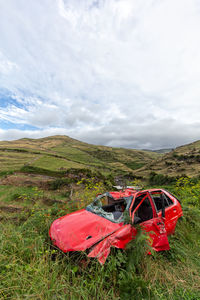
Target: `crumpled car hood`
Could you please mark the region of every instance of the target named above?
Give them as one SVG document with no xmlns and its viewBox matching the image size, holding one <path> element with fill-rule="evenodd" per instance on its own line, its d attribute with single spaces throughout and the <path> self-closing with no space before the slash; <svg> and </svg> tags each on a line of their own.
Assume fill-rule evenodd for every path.
<svg viewBox="0 0 200 300">
<path fill-rule="evenodd" d="M 59 247 L 63 252 L 72 251 L 83 251 L 100 241 L 107 236 L 111 234 L 117 230 L 122 227 L 123 223 L 113 223 L 106 219 L 88 211 L 83 209 L 76 212 L 69 214 L 54 221 L 51 226 L 49 232 L 51 238 L 55 246 Z"/>
</svg>

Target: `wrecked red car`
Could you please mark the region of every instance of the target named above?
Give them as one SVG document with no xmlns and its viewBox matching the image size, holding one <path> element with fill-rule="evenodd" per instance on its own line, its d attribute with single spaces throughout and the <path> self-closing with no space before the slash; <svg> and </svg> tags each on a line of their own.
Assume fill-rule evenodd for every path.
<svg viewBox="0 0 200 300">
<path fill-rule="evenodd" d="M 155 251 L 169 250 L 169 244 L 167 235 L 174 233 L 177 221 L 182 215 L 182 209 L 179 200 L 170 193 L 162 189 L 136 190 L 132 188 L 127 188 L 123 191 L 109 192 L 97 196 L 92 203 L 85 208 L 66 215 L 54 221 L 50 227 L 49 234 L 53 244 L 64 252 L 77 251 L 83 251 L 87 250 L 88 257 L 96 257 L 101 264 L 105 263 L 106 259 L 110 252 L 111 247 L 125 249 L 127 243 L 136 236 L 137 230 L 133 224 L 139 224 L 145 231 L 149 233 L 151 245 Z M 132 221 L 132 225 L 125 222 L 127 214 Z"/>
</svg>

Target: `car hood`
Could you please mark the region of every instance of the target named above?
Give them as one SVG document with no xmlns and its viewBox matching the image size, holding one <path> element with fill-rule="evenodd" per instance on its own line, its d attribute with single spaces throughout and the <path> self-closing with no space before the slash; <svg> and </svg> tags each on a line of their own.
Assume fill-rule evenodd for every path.
<svg viewBox="0 0 200 300">
<path fill-rule="evenodd" d="M 51 226 L 49 232 L 51 238 L 54 244 L 64 252 L 71 251 L 83 251 L 96 243 L 100 241 L 107 236 L 111 234 L 120 228 L 123 224 L 114 223 L 104 218 L 86 210 L 83 209 L 70 214 L 69 214 L 54 221 Z"/>
</svg>

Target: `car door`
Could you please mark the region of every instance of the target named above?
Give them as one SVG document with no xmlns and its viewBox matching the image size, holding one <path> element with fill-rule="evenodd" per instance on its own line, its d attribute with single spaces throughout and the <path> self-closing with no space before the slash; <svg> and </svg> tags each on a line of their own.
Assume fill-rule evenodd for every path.
<svg viewBox="0 0 200 300">
<path fill-rule="evenodd" d="M 175 230 L 176 224 L 179 216 L 178 211 L 179 213 L 179 209 L 177 203 L 170 195 L 170 194 L 162 190 L 158 190 L 158 191 L 151 192 L 151 195 L 155 204 L 158 216 L 161 217 L 162 211 L 161 213 L 162 205 L 162 197 L 163 197 L 165 209 L 165 227 L 168 235 L 173 234 Z"/>
<path fill-rule="evenodd" d="M 136 203 L 135 207 L 133 204 L 132 219 L 134 224 L 140 224 L 140 225 L 145 231 L 149 233 L 150 238 L 152 247 L 157 251 L 168 250 L 169 250 L 169 244 L 166 231 L 164 222 L 162 216 L 158 216 L 153 202 L 148 192 L 147 192 L 135 198 L 135 203 Z"/>
</svg>

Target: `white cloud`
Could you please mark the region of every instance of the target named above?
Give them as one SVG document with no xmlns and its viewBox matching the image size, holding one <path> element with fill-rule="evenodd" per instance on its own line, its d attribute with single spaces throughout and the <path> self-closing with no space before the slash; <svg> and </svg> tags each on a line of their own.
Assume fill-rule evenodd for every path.
<svg viewBox="0 0 200 300">
<path fill-rule="evenodd" d="M 30 130 L 26 130 L 22 131 L 23 130 L 14 129 L 4 130 L 0 129 L 0 140 L 10 140 L 24 138 L 41 138 L 53 135 L 66 135 L 67 133 L 66 129 L 62 128 L 63 129 L 57 128 L 41 130 L 33 130 L 35 131 Z"/>
<path fill-rule="evenodd" d="M 3 56 L 1 52 L 0 53 L 0 74 L 4 75 L 4 74 L 6 75 L 10 73 L 10 71 L 11 73 L 13 69 L 17 69 L 19 67 L 16 64 L 8 60 L 7 59 L 7 58 Z"/>
<path fill-rule="evenodd" d="M 0 119 L 19 124 L 25 124 L 38 127 L 33 136 L 43 136 L 44 132 L 66 134 L 94 143 L 120 146 L 157 148 L 176 145 L 200 138 L 200 132 L 198 124 L 200 107 L 200 89 L 199 85 L 200 71 L 200 12 L 198 0 L 164 0 L 160 1 L 104 0 L 95 1 L 85 0 L 46 0 L 40 1 L 9 0 L 0 2 L 0 86 L 14 96 L 17 104 L 10 104 L 0 107 Z M 4 131 L 0 135 L 0 139 L 6 137 L 10 140 L 13 131 Z M 17 137 L 30 133 L 17 131 Z"/>
</svg>

